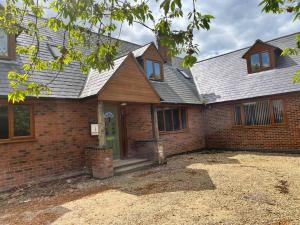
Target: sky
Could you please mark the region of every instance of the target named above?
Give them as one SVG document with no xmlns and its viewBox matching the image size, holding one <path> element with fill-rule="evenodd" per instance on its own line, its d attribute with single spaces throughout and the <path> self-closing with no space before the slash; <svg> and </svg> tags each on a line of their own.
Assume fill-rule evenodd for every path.
<svg viewBox="0 0 300 225">
<path fill-rule="evenodd" d="M 208 31 L 197 31 L 195 37 L 196 42 L 199 44 L 200 48 L 199 58 L 200 60 L 246 47 L 251 45 L 258 39 L 266 41 L 282 36 L 294 33 L 300 31 L 300 21 L 293 22 L 293 16 L 290 14 L 282 14 L 280 15 L 268 14 L 261 12 L 262 8 L 259 4 L 261 0 L 197 0 L 197 6 L 201 12 L 213 15 L 215 18 L 211 24 L 211 29 Z M 121 37 L 123 39 L 141 44 L 154 40 L 153 34 L 137 25 L 136 27 L 126 28 L 128 32 L 122 32 Z M 191 2 L 191 0 L 183 0 L 185 9 L 188 9 Z M 185 25 L 184 20 L 176 21 L 176 26 L 181 27 Z M 152 1 L 150 4 L 154 5 L 156 1 Z"/>
<path fill-rule="evenodd" d="M 195 42 L 199 44 L 200 52 L 198 57 L 200 60 L 235 50 L 252 45 L 257 39 L 260 39 L 266 41 L 282 36 L 294 33 L 300 31 L 300 21 L 293 22 L 293 17 L 289 14 L 274 15 L 261 12 L 262 7 L 258 6 L 261 0 L 197 0 L 197 8 L 203 13 L 214 15 L 215 18 L 211 24 L 211 29 L 208 31 L 201 30 L 196 32 L 195 37 Z M 120 36 L 121 39 L 143 45 L 155 40 L 154 33 L 139 25 L 137 25 L 130 27 L 124 24 Z M 156 0 L 149 0 L 150 6 L 155 15 L 159 15 L 159 9 Z M 174 27 L 179 28 L 184 28 L 186 24 L 186 20 L 182 19 L 174 22 Z M 192 0 L 182 0 L 184 10 L 189 11 L 191 7 Z M 0 0 L 0 3 L 5 1 L 4 0 Z"/>
</svg>

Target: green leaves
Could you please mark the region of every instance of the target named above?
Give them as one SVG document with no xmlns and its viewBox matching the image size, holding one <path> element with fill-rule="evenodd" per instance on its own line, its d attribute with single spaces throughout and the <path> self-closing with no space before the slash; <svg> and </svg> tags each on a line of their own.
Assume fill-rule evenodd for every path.
<svg viewBox="0 0 300 225">
<path fill-rule="evenodd" d="M 294 75 L 293 78 L 293 82 L 295 83 L 299 83 L 300 81 L 300 70 L 297 70 Z"/>
<path fill-rule="evenodd" d="M 264 6 L 263 7 L 262 11 L 269 13 L 293 13 L 294 15 L 294 23 L 295 21 L 299 22 L 300 16 L 300 1 L 298 0 L 263 0 L 260 4 L 260 6 Z M 296 35 L 296 48 L 286 48 L 282 51 L 281 56 L 294 56 L 299 54 L 300 44 L 300 35 Z M 294 83 L 299 83 L 300 81 L 300 70 L 297 70 L 294 75 L 293 80 Z"/>
<path fill-rule="evenodd" d="M 276 13 L 282 13 L 283 11 L 282 7 L 285 2 L 285 0 L 264 0 L 258 5 L 263 6 L 262 12 L 263 11 L 269 13 L 269 12 Z"/>
<path fill-rule="evenodd" d="M 59 74 L 71 63 L 78 62 L 83 73 L 87 74 L 91 68 L 101 71 L 112 68 L 120 50 L 120 42 L 112 36 L 114 35 L 117 39 L 122 31 L 123 25 L 136 26 L 150 30 L 155 35 L 160 37 L 160 43 L 169 48 L 171 56 L 184 55 L 183 66 L 190 67 L 197 61 L 198 46 L 194 41 L 194 33 L 202 29 L 208 30 L 213 16 L 201 14 L 196 7 L 196 0 L 188 0 L 183 3 L 193 6 L 190 12 L 182 7 L 183 0 L 164 0 L 156 1 L 160 8 L 162 13 L 158 15 L 152 12 L 148 1 L 137 1 L 109 0 L 105 1 L 91 0 L 78 1 L 70 0 L 6 0 L 6 5 L 0 14 L 0 29 L 4 29 L 8 33 L 16 35 L 26 34 L 27 38 L 31 38 L 30 44 L 26 46 L 17 46 L 17 53 L 26 57 L 21 71 L 11 71 L 8 75 L 12 91 L 9 95 L 9 100 L 14 102 L 22 101 L 29 95 L 38 96 L 42 93 L 45 94 L 50 93 L 49 83 L 39 83 L 31 82 L 39 71 L 46 71 L 51 74 Z M 52 59 L 41 58 L 41 52 L 50 46 L 54 46 L 57 50 Z M 175 27 L 173 20 L 186 20 L 187 25 L 184 29 Z M 45 6 L 56 13 L 53 17 L 41 19 L 45 14 Z M 59 40 L 53 40 L 52 32 L 60 36 Z M 50 83 L 57 78 L 53 75 L 53 79 Z"/>
<path fill-rule="evenodd" d="M 192 66 L 197 62 L 197 58 L 195 56 L 191 55 L 186 55 L 183 60 L 183 64 L 182 62 L 183 67 L 188 68 Z"/>
</svg>

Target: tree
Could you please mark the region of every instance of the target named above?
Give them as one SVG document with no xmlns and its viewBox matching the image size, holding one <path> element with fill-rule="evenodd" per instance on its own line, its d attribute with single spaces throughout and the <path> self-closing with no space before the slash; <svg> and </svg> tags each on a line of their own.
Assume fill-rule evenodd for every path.
<svg viewBox="0 0 300 225">
<path fill-rule="evenodd" d="M 153 4 L 159 6 L 161 14 L 157 16 L 151 11 L 151 6 L 150 1 L 134 0 L 21 0 L 6 0 L 5 4 L 1 11 L 0 18 L 0 28 L 6 32 L 13 35 L 17 35 L 24 32 L 32 38 L 32 45 L 28 46 L 17 46 L 16 50 L 18 54 L 23 54 L 28 56 L 29 62 L 23 65 L 23 72 L 10 71 L 8 76 L 12 90 L 9 94 L 9 100 L 13 102 L 23 101 L 29 95 L 39 96 L 43 92 L 52 92 L 48 85 L 34 82 L 29 82 L 30 78 L 34 77 L 35 72 L 40 70 L 63 71 L 65 67 L 74 61 L 78 61 L 83 73 L 87 74 L 91 68 L 101 71 L 114 67 L 114 60 L 118 53 L 119 41 L 113 38 L 113 34 L 122 32 L 122 25 L 126 23 L 130 26 L 143 25 L 146 29 L 150 29 L 155 35 L 160 37 L 161 44 L 169 48 L 172 56 L 180 54 L 184 54 L 183 66 L 188 67 L 192 66 L 197 60 L 196 56 L 199 50 L 197 45 L 194 41 L 194 33 L 200 29 L 209 30 L 211 21 L 214 16 L 201 14 L 197 9 L 196 0 L 184 1 L 185 4 L 190 4 L 191 10 L 185 11 L 182 6 L 183 1 L 179 0 L 163 0 L 151 1 Z M 39 54 L 41 42 L 47 38 L 40 32 L 44 27 L 54 32 L 63 32 L 63 42 L 57 47 L 60 52 L 60 56 L 52 61 L 41 58 Z M 183 19 L 187 21 L 187 25 L 185 29 L 177 29 L 174 25 L 173 20 Z M 48 18 L 44 18 L 47 10 L 51 10 L 55 12 L 55 16 Z M 29 15 L 31 19 L 27 21 Z"/>
<path fill-rule="evenodd" d="M 259 4 L 264 7 L 263 8 L 262 10 L 267 13 L 273 13 L 277 14 L 288 13 L 292 13 L 294 16 L 294 22 L 300 20 L 300 0 L 264 0 Z M 300 35 L 299 33 L 296 37 L 296 47 L 294 48 L 285 48 L 282 53 L 281 55 L 283 56 L 290 55 L 295 55 L 299 54 L 300 46 Z M 300 81 L 300 69 L 295 72 L 293 79 L 294 83 L 299 83 Z"/>
</svg>

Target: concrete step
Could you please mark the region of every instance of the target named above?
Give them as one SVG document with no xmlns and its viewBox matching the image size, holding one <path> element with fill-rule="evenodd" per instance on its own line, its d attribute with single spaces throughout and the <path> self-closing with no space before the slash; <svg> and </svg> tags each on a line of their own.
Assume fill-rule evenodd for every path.
<svg viewBox="0 0 300 225">
<path fill-rule="evenodd" d="M 148 160 L 146 161 L 129 165 L 119 167 L 115 168 L 114 169 L 114 174 L 116 175 L 120 175 L 124 174 L 141 170 L 149 168 L 153 166 L 153 162 Z"/>
<path fill-rule="evenodd" d="M 149 161 L 148 159 L 126 159 L 122 160 L 114 160 L 113 164 L 115 169 L 117 169 L 133 165 Z"/>
</svg>

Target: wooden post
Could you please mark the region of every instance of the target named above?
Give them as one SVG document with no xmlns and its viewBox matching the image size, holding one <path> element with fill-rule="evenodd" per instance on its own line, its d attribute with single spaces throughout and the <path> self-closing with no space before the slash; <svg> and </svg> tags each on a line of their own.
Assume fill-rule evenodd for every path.
<svg viewBox="0 0 300 225">
<path fill-rule="evenodd" d="M 153 126 L 153 132 L 154 140 L 156 147 L 156 157 L 154 158 L 157 158 L 159 164 L 165 164 L 166 162 L 166 158 L 165 158 L 163 142 L 164 141 L 160 140 L 159 129 L 158 124 L 157 107 L 152 105 L 152 110 Z"/>
<path fill-rule="evenodd" d="M 104 103 L 101 101 L 99 101 L 98 104 L 98 135 L 99 147 L 102 148 L 106 148 L 106 139 L 105 126 L 104 109 Z"/>
<path fill-rule="evenodd" d="M 152 110 L 153 124 L 153 130 L 154 140 L 157 141 L 159 140 L 159 132 L 158 123 L 157 108 L 156 106 L 152 106 Z"/>
</svg>

